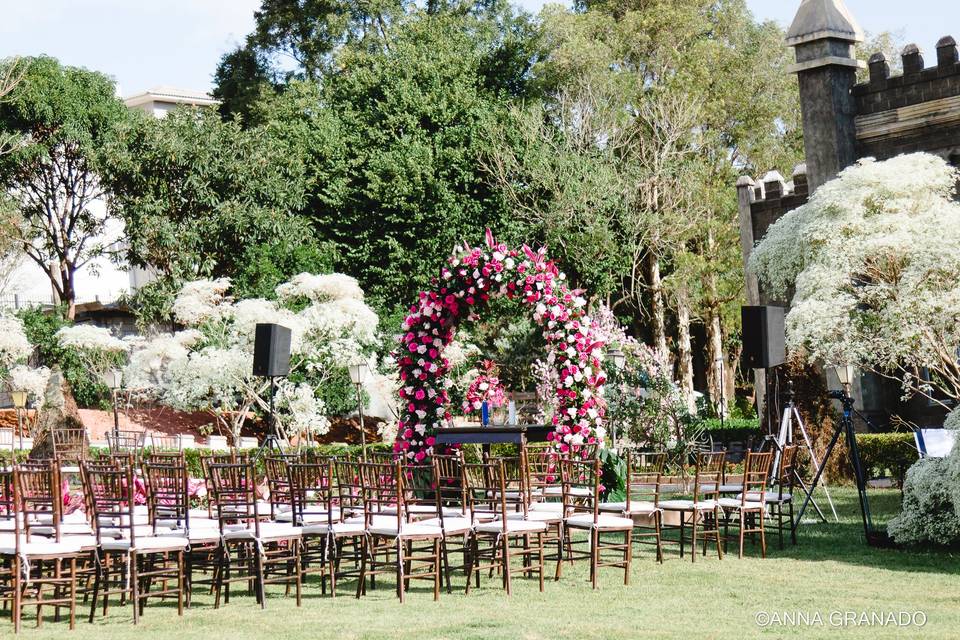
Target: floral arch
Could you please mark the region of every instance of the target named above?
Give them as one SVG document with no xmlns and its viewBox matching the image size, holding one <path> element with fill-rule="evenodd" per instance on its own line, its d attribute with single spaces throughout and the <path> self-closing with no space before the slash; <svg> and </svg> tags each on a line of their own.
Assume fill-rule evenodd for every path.
<svg viewBox="0 0 960 640">
<path fill-rule="evenodd" d="M 559 383 L 556 390 L 557 408 L 553 420 L 555 430 L 549 437 L 561 451 L 579 451 L 586 445 L 602 442 L 605 437 L 603 387 L 606 377 L 602 367 L 602 342 L 595 324 L 586 314 L 586 302 L 580 292 L 568 289 L 565 276 L 547 256 L 545 247 L 535 251 L 527 246 L 518 251 L 497 242 L 487 229 L 485 247 L 464 246 L 455 250 L 429 291 L 423 291 L 402 325 L 399 350 L 396 356 L 400 379 L 401 412 L 394 450 L 420 462 L 433 449 L 435 430 L 451 417 L 448 409 L 449 363 L 443 355 L 444 348 L 453 340 L 459 323 L 480 314 L 492 296 L 502 295 L 523 301 L 542 330 L 549 348 L 554 350 Z"/>
</svg>

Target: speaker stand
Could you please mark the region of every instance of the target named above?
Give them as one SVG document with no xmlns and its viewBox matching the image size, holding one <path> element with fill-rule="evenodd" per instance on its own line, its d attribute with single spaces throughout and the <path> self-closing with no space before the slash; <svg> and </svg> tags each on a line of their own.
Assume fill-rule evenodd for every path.
<svg viewBox="0 0 960 640">
<path fill-rule="evenodd" d="M 268 418 L 269 430 L 268 434 L 259 448 L 255 456 L 255 462 L 259 462 L 265 454 L 271 452 L 275 449 L 279 453 L 283 453 L 282 441 L 277 434 L 276 427 L 274 409 L 275 387 L 275 376 L 270 376 L 270 397 Z"/>
</svg>

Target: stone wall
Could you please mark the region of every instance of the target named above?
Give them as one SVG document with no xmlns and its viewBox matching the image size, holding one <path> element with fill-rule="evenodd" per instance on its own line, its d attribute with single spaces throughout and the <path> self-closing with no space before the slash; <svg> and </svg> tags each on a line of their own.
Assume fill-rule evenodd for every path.
<svg viewBox="0 0 960 640">
<path fill-rule="evenodd" d="M 858 156 L 885 159 L 904 153 L 922 151 L 934 153 L 960 166 L 960 57 L 955 39 L 949 36 L 941 39 L 936 46 L 936 65 L 927 68 L 920 48 L 914 44 L 908 45 L 902 52 L 903 74 L 891 77 L 889 64 L 883 54 L 874 54 L 869 61 L 869 80 L 854 87 L 852 91 L 856 107 L 855 124 Z"/>
</svg>

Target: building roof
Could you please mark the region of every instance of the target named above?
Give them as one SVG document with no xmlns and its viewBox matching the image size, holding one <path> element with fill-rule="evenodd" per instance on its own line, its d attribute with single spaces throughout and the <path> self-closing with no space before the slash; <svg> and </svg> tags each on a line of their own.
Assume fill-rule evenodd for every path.
<svg viewBox="0 0 960 640">
<path fill-rule="evenodd" d="M 799 9 L 787 33 L 786 41 L 789 46 L 795 46 L 808 42 L 828 38 L 832 38 L 854 42 L 861 42 L 865 38 L 862 30 L 842 0 L 803 0 Z"/>
<path fill-rule="evenodd" d="M 218 100 L 214 99 L 211 95 L 205 92 L 166 86 L 158 86 L 136 95 L 126 98 L 124 102 L 126 106 L 132 108 L 151 103 L 184 104 L 198 106 L 211 106 L 219 104 Z"/>
</svg>

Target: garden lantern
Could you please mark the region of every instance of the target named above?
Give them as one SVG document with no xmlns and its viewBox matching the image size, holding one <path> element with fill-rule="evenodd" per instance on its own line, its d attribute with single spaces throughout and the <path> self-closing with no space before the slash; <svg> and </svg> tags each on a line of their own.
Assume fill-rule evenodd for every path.
<svg viewBox="0 0 960 640">
<path fill-rule="evenodd" d="M 626 357 L 624 353 L 618 349 L 615 348 L 607 352 L 607 354 L 613 365 L 618 371 L 622 369 L 626 361 Z"/>
<path fill-rule="evenodd" d="M 362 456 L 365 463 L 366 461 L 366 448 L 364 418 L 363 416 L 362 387 L 368 367 L 367 363 L 362 361 L 358 361 L 348 366 L 350 378 L 356 389 L 359 423 L 361 434 Z"/>
<path fill-rule="evenodd" d="M 122 371 L 115 368 L 107 371 L 103 376 L 103 380 L 107 387 L 111 390 L 114 424 L 113 434 L 115 443 L 119 442 L 119 419 L 117 403 L 118 399 L 118 392 L 122 385 Z"/>
<path fill-rule="evenodd" d="M 843 389 L 849 390 L 851 384 L 853 383 L 855 375 L 855 369 L 853 365 L 849 364 L 837 364 L 831 366 Z"/>
<path fill-rule="evenodd" d="M 10 393 L 17 417 L 18 431 L 18 440 L 22 450 L 23 412 L 26 407 L 27 399 L 27 392 L 23 390 L 15 390 Z M 11 438 L 11 450 L 13 450 L 14 444 L 13 438 Z"/>
</svg>

